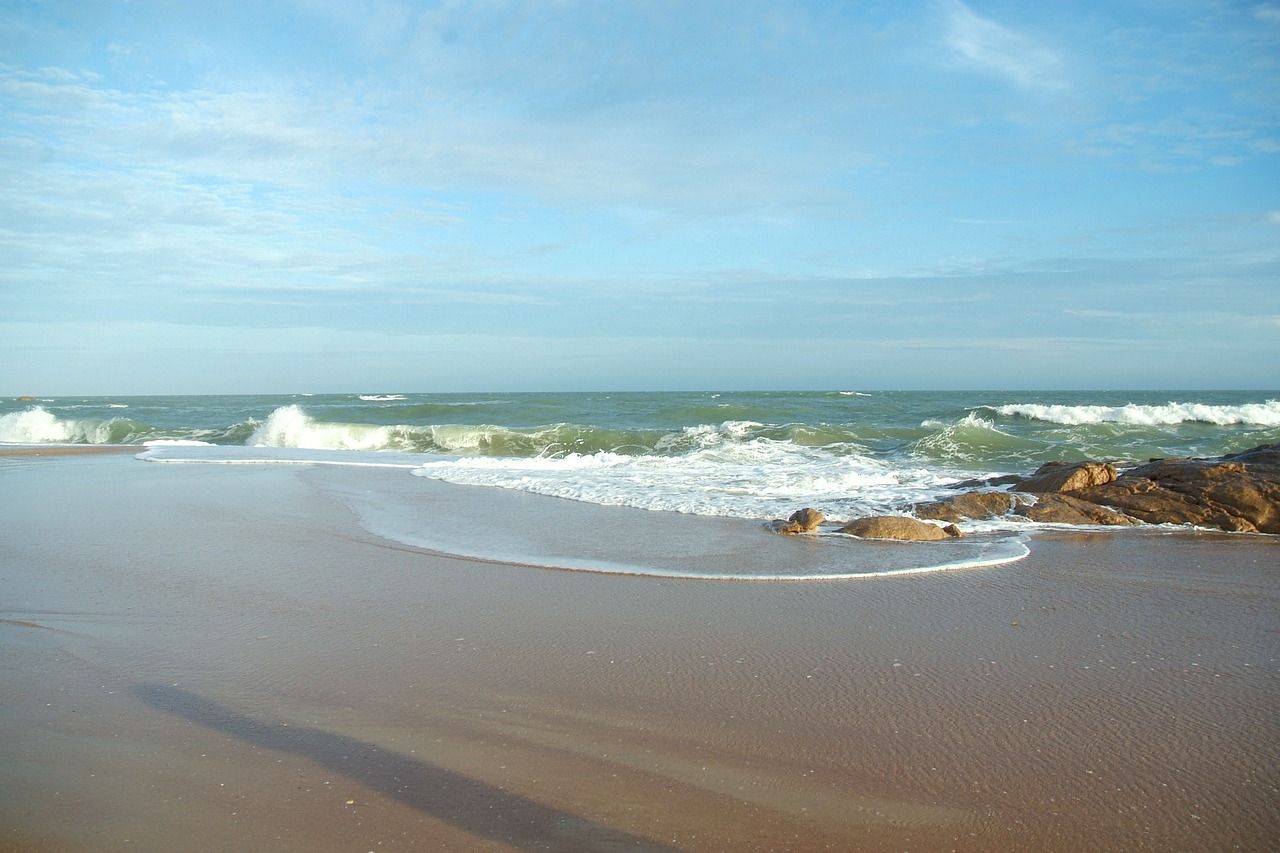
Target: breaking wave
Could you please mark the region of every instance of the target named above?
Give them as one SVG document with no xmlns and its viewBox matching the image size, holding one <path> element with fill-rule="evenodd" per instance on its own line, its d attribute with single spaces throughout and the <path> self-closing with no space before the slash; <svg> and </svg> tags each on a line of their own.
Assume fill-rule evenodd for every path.
<svg viewBox="0 0 1280 853">
<path fill-rule="evenodd" d="M 1252 403 L 1240 405 L 1213 405 L 1198 403 L 1169 402 L 1163 405 L 1144 405 L 1131 403 L 1121 406 L 1014 404 L 996 407 L 992 410 L 1003 417 L 1021 418 L 1065 425 L 1119 424 L 1141 426 L 1164 426 L 1185 423 L 1200 423 L 1218 426 L 1247 426 L 1270 427 L 1280 426 L 1280 401 L 1270 400 L 1263 403 Z"/>
<path fill-rule="evenodd" d="M 116 416 L 106 417 L 60 417 L 37 405 L 22 411 L 0 415 L 0 443 L 15 444 L 141 445 L 148 442 L 167 440 L 209 443 L 241 443 L 252 433 L 253 423 L 238 423 L 226 428 L 202 428 L 186 427 L 175 429 L 160 428 L 136 419 Z M 107 409 L 116 410 L 128 408 L 122 405 L 108 405 Z"/>
</svg>

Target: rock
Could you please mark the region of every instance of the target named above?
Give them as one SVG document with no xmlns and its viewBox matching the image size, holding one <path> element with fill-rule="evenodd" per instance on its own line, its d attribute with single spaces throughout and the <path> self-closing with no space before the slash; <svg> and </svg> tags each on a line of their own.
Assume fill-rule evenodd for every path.
<svg viewBox="0 0 1280 853">
<path fill-rule="evenodd" d="M 919 541 L 940 540 L 962 536 L 961 532 L 953 525 L 949 525 L 945 528 L 912 518 L 895 516 L 878 516 L 858 519 L 840 528 L 838 532 L 869 539 L 886 539 Z"/>
<path fill-rule="evenodd" d="M 1078 493 L 1082 499 L 1119 510 L 1146 523 L 1201 526 L 1240 532 L 1258 532 L 1254 525 L 1245 526 L 1225 513 L 1215 511 L 1201 504 L 1192 496 L 1161 488 L 1151 481 L 1132 480 L 1091 488 Z"/>
<path fill-rule="evenodd" d="M 1073 462 L 1051 462 L 1043 465 L 1029 477 L 1021 480 L 1015 487 L 1017 491 L 1036 493 L 1057 493 L 1074 491 L 1084 488 L 1106 484 L 1115 481 L 1118 475 L 1117 468 L 1107 463 L 1093 461 Z"/>
<path fill-rule="evenodd" d="M 823 514 L 814 508 L 804 508 L 793 513 L 786 522 L 775 521 L 772 526 L 777 532 L 790 535 L 813 532 L 824 520 Z"/>
<path fill-rule="evenodd" d="M 1085 524 L 1102 525 L 1129 525 L 1138 524 L 1136 520 L 1121 513 L 1100 505 L 1068 495 L 1047 493 L 1038 495 L 1035 505 L 1019 508 L 1016 513 L 1037 522 L 1079 525 Z"/>
<path fill-rule="evenodd" d="M 1009 494 L 1002 492 L 968 492 L 938 501 L 914 505 L 912 509 L 914 515 L 919 518 L 955 522 L 967 519 L 985 519 L 1005 514 L 1012 508 L 1013 500 Z"/>
<path fill-rule="evenodd" d="M 1223 457 L 1223 462 L 1238 462 L 1246 466 L 1247 470 L 1256 475 L 1272 478 L 1280 478 L 1280 444 L 1269 444 L 1259 446 L 1240 453 Z"/>
<path fill-rule="evenodd" d="M 1280 445 L 1261 446 L 1242 453 L 1211 459 L 1169 459 L 1155 460 L 1124 472 L 1115 482 L 1085 488 L 1073 493 L 1076 497 L 1117 509 L 1148 523 L 1192 525 L 1229 531 L 1280 534 Z"/>
</svg>

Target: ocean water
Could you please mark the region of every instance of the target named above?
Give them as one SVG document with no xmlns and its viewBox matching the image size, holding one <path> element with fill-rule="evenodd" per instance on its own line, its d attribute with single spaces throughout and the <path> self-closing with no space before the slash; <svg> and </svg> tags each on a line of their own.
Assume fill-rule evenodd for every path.
<svg viewBox="0 0 1280 853">
<path fill-rule="evenodd" d="M 569 499 L 591 507 L 612 507 L 750 522 L 784 518 L 800 507 L 815 506 L 833 521 L 901 512 L 912 503 L 944 496 L 958 479 L 1030 472 L 1046 461 L 1086 458 L 1139 462 L 1153 457 L 1221 455 L 1280 440 L 1280 392 L 870 392 L 846 391 L 808 392 L 530 393 L 456 394 L 412 393 L 8 399 L 0 403 L 0 444 L 109 444 L 138 446 L 142 460 L 164 462 L 285 462 L 401 469 L 405 475 L 451 484 Z M 946 556 L 875 557 L 885 571 L 990 563 L 1026 553 L 1019 536 L 1029 525 L 1003 521 L 969 526 L 969 542 Z M 408 534 L 405 512 L 395 521 L 396 502 L 412 501 L 412 481 L 396 482 L 397 497 L 374 509 L 364 497 L 362 513 L 382 533 L 412 544 L 480 557 L 496 556 L 478 541 L 444 541 Z M 542 564 L 550 559 L 531 533 L 509 537 L 501 558 Z M 852 576 L 867 568 L 819 556 L 817 565 L 791 570 L 795 576 Z M 555 555 L 562 568 L 601 567 L 605 559 L 564 553 Z M 643 572 L 662 560 L 652 557 L 610 569 Z M 741 574 L 760 577 L 777 574 L 764 565 Z M 681 574 L 673 558 L 658 574 Z M 686 566 L 697 557 L 682 546 Z"/>
</svg>

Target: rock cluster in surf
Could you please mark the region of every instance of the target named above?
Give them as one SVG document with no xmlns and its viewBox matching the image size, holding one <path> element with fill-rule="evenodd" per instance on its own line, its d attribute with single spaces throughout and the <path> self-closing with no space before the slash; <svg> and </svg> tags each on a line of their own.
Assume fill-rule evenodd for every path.
<svg viewBox="0 0 1280 853">
<path fill-rule="evenodd" d="M 1280 534 L 1280 444 L 1263 445 L 1241 453 L 1212 458 L 1154 459 L 1139 465 L 1093 461 L 1048 463 L 1027 477 L 957 483 L 956 488 L 968 489 L 950 498 L 905 508 L 916 517 L 894 516 L 857 519 L 837 531 L 866 538 L 938 540 L 960 535 L 958 522 L 1014 516 L 1037 522 L 1082 525 L 1120 525 L 1157 524 L 1183 525 L 1234 532 Z M 774 529 L 787 533 L 813 532 L 822 521 L 821 513 L 808 508 L 793 515 L 789 523 L 778 522 Z M 815 513 L 818 520 L 811 526 L 793 524 L 802 513 Z"/>
</svg>

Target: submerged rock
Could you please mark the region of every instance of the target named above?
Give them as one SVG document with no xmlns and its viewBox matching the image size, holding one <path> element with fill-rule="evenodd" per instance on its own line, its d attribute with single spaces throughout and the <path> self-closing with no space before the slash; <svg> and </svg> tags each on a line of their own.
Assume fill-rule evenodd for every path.
<svg viewBox="0 0 1280 853">
<path fill-rule="evenodd" d="M 822 513 L 812 507 L 799 510 L 794 513 L 784 522 L 780 520 L 773 522 L 773 529 L 777 532 L 790 535 L 813 532 L 825 519 Z"/>
<path fill-rule="evenodd" d="M 913 518 L 897 516 L 876 516 L 858 519 L 841 528 L 837 532 L 869 539 L 887 539 L 917 541 L 925 541 L 940 540 L 963 536 L 954 524 L 943 527 Z"/>
</svg>

